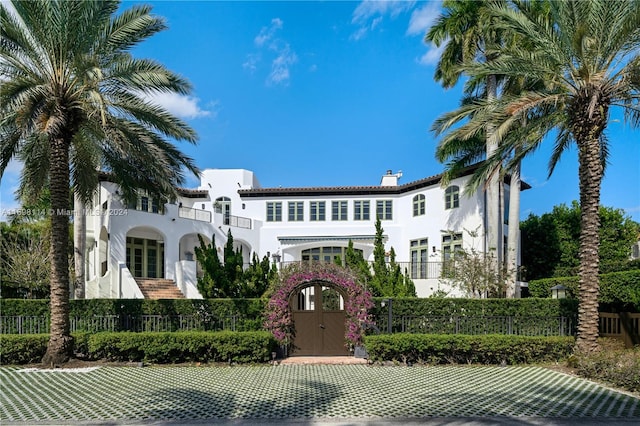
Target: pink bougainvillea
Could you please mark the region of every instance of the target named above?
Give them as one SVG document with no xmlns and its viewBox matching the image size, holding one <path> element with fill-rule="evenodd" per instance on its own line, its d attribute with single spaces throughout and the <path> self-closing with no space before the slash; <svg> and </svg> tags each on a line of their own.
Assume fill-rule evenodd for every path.
<svg viewBox="0 0 640 426">
<path fill-rule="evenodd" d="M 271 331 L 276 339 L 281 344 L 286 345 L 290 343 L 293 335 L 293 320 L 289 303 L 289 298 L 295 289 L 307 283 L 316 282 L 324 282 L 335 285 L 345 293 L 345 312 L 346 316 L 345 339 L 350 348 L 361 345 L 364 331 L 374 325 L 368 310 L 373 306 L 372 296 L 349 270 L 338 265 L 325 263 L 310 263 L 306 264 L 294 264 L 281 271 L 279 284 L 273 293 L 267 305 L 265 314 L 266 318 L 264 325 L 266 329 Z"/>
</svg>

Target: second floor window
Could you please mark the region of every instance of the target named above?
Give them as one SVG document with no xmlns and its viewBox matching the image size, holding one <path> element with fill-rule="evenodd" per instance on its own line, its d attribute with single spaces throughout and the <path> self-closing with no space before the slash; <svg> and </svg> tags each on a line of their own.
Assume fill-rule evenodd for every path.
<svg viewBox="0 0 640 426">
<path fill-rule="evenodd" d="M 413 197 L 413 216 L 418 216 L 425 215 L 426 209 L 426 202 L 425 197 L 423 194 L 419 194 Z"/>
<path fill-rule="evenodd" d="M 164 203 L 159 199 L 154 197 L 150 197 L 145 191 L 140 191 L 140 195 L 134 200 L 128 203 L 128 208 L 135 210 L 151 213 L 164 214 Z"/>
<path fill-rule="evenodd" d="M 455 257 L 458 252 L 462 251 L 462 233 L 450 233 L 442 236 L 442 253 L 443 261 L 447 261 Z"/>
<path fill-rule="evenodd" d="M 278 222 L 282 221 L 282 202 L 267 202 L 267 211 L 266 218 L 267 222 Z"/>
<path fill-rule="evenodd" d="M 347 201 L 332 201 L 332 221 L 346 221 L 348 217 L 347 213 L 348 215 L 347 208 L 348 210 Z"/>
<path fill-rule="evenodd" d="M 324 221 L 326 214 L 325 209 L 326 204 L 325 201 L 311 201 L 310 204 L 310 221 Z"/>
<path fill-rule="evenodd" d="M 291 221 L 302 221 L 304 220 L 303 213 L 303 203 L 304 202 L 301 201 L 297 202 L 289 202 L 288 205 L 288 220 Z"/>
<path fill-rule="evenodd" d="M 392 220 L 392 200 L 378 200 L 376 203 L 376 209 L 377 217 L 381 220 Z"/>
<path fill-rule="evenodd" d="M 416 240 L 410 241 L 411 272 L 411 279 L 424 279 L 428 278 L 427 274 L 428 260 L 428 238 Z"/>
<path fill-rule="evenodd" d="M 445 209 L 459 208 L 459 187 L 454 185 L 455 186 L 449 186 L 445 191 Z"/>
<path fill-rule="evenodd" d="M 366 220 L 370 220 L 370 203 L 367 199 L 367 201 L 354 201 L 354 220 L 359 221 Z"/>
</svg>

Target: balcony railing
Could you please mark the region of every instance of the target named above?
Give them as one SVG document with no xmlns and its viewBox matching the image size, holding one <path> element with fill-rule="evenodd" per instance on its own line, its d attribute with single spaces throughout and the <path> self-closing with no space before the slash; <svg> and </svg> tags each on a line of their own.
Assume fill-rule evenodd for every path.
<svg viewBox="0 0 640 426">
<path fill-rule="evenodd" d="M 178 211 L 179 213 L 179 217 L 189 219 L 201 221 L 206 222 L 211 222 L 211 212 L 206 210 L 202 210 L 185 207 L 179 207 Z"/>
<path fill-rule="evenodd" d="M 428 262 L 395 262 L 401 268 L 401 272 L 407 274 L 412 280 L 419 279 L 431 279 L 450 278 L 454 276 L 455 272 L 455 262 L 451 261 L 432 261 Z M 308 260 L 304 261 L 294 261 L 280 262 L 278 266 L 283 266 L 305 262 L 325 262 L 321 260 Z M 374 262 L 369 262 L 371 268 L 373 263 Z M 370 272 L 374 272 L 372 268 Z"/>
<path fill-rule="evenodd" d="M 251 218 L 242 217 L 226 214 L 223 217 L 223 224 L 226 225 L 241 228 L 248 229 L 252 228 Z"/>
</svg>

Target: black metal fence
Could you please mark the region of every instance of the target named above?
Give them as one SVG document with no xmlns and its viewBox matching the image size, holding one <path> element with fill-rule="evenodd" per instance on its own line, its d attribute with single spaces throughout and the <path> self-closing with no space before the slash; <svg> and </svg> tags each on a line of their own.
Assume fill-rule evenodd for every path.
<svg viewBox="0 0 640 426">
<path fill-rule="evenodd" d="M 389 327 L 389 319 L 385 315 L 376 319 L 376 326 L 378 331 L 382 333 L 398 333 L 455 334 L 468 334 L 472 335 L 487 334 L 520 335 L 529 336 L 571 336 L 576 334 L 576 323 L 573 318 L 565 317 L 533 317 L 511 316 L 442 316 L 438 317 L 430 316 L 421 316 L 393 315 L 391 319 L 391 327 Z"/>
<path fill-rule="evenodd" d="M 246 331 L 260 329 L 262 324 L 260 319 L 252 318 L 240 315 L 232 315 L 221 317 L 217 317 L 197 315 L 108 315 L 104 316 L 94 316 L 86 318 L 78 317 L 70 317 L 70 332 L 92 332 L 115 331 L 150 332 L 183 331 L 219 331 L 223 330 L 236 331 Z M 33 334 L 50 333 L 50 318 L 45 316 L 0 316 L 0 334 Z"/>
<path fill-rule="evenodd" d="M 393 315 L 390 329 L 388 317 L 376 317 L 376 328 L 369 332 L 394 333 L 465 334 L 477 335 L 482 334 L 493 334 L 539 336 L 564 336 L 575 335 L 575 320 L 567 317 L 484 316 L 478 317 L 448 316 L 444 317 Z M 78 317 L 70 318 L 71 332 L 91 332 L 114 331 L 149 332 L 184 331 L 219 331 L 223 330 L 236 331 L 260 330 L 262 326 L 262 319 L 238 315 L 219 317 L 196 315 L 107 315 L 84 318 Z M 37 334 L 49 332 L 49 318 L 42 316 L 0 316 L 0 334 Z"/>
</svg>

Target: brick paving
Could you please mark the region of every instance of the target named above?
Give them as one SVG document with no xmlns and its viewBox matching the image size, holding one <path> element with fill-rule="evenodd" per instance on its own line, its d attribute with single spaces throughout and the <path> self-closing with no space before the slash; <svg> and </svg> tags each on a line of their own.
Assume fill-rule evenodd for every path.
<svg viewBox="0 0 640 426">
<path fill-rule="evenodd" d="M 604 387 L 586 380 L 540 367 L 448 366 L 417 367 L 392 366 L 304 364 L 299 360 L 297 365 L 208 367 L 100 367 L 80 369 L 39 370 L 14 367 L 0 368 L 0 424 L 72 423 L 83 422 L 93 423 L 108 422 L 116 423 L 165 421 L 189 423 L 235 419 L 269 423 L 284 419 L 291 421 L 345 419 L 363 420 L 406 419 L 410 421 L 432 418 L 488 418 L 519 419 L 540 418 L 602 420 L 640 423 L 640 398 Z"/>
</svg>

